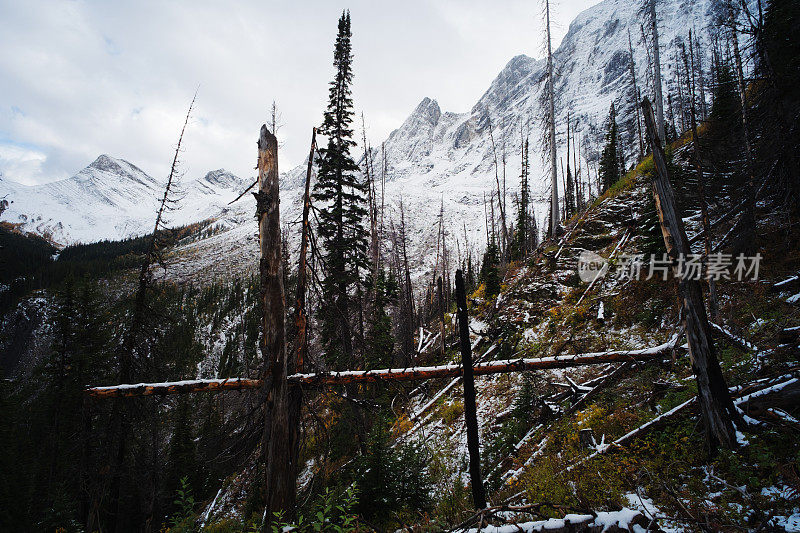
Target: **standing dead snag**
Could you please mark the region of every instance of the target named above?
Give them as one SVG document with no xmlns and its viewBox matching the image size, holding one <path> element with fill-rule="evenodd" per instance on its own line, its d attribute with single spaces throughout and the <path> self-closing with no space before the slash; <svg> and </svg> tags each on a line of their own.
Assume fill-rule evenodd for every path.
<svg viewBox="0 0 800 533">
<path fill-rule="evenodd" d="M 294 509 L 295 499 L 295 471 L 290 450 L 290 429 L 287 372 L 287 353 L 285 345 L 285 303 L 281 255 L 281 236 L 279 204 L 278 146 L 276 137 L 267 129 L 266 125 L 262 125 L 258 145 L 258 177 L 259 191 L 254 193 L 257 203 L 256 212 L 259 224 L 260 266 L 260 295 L 262 307 L 262 336 L 260 348 L 264 362 L 264 391 L 266 399 L 265 423 L 262 448 L 266 461 L 266 528 L 276 512 L 292 513 Z"/>
<path fill-rule="evenodd" d="M 462 270 L 456 270 L 456 293 L 461 355 L 462 355 L 464 402 L 465 419 L 467 434 L 467 443 L 469 455 L 469 467 L 474 505 L 478 510 L 486 508 L 486 498 L 480 470 L 480 454 L 473 367 L 470 341 L 465 287 Z"/>
<path fill-rule="evenodd" d="M 738 417 L 717 359 L 703 300 L 702 289 L 699 281 L 679 276 L 677 264 L 678 256 L 688 257 L 691 252 L 681 217 L 677 212 L 672 188 L 670 184 L 664 152 L 656 130 L 655 120 L 650 102 L 646 97 L 642 103 L 648 140 L 652 150 L 655 169 L 653 176 L 653 192 L 666 249 L 675 266 L 675 274 L 678 279 L 690 357 L 698 388 L 698 398 L 701 409 L 701 416 L 706 430 L 708 443 L 712 451 L 718 444 L 728 448 L 735 447 L 735 432 L 732 421 Z"/>
<path fill-rule="evenodd" d="M 711 227 L 705 190 L 703 170 L 700 160 L 700 140 L 698 134 L 697 116 L 695 100 L 694 63 L 694 50 L 692 42 L 692 32 L 689 31 L 689 44 L 691 63 L 686 54 L 685 48 L 682 49 L 686 74 L 687 91 L 690 95 L 690 119 L 693 149 L 693 160 L 698 182 L 698 196 L 701 208 L 702 233 L 704 244 L 705 260 L 712 254 Z M 718 311 L 718 301 L 715 280 L 711 277 L 708 281 L 709 291 L 709 310 L 712 320 L 716 320 Z"/>
<path fill-rule="evenodd" d="M 551 45 L 550 20 L 549 0 L 545 0 L 546 30 L 547 62 L 548 134 L 549 159 L 551 176 L 551 187 L 550 218 L 548 236 L 552 238 L 556 236 L 560 218 L 559 212 L 557 168 L 556 163 L 557 156 L 555 119 L 554 72 Z"/>
<path fill-rule="evenodd" d="M 152 268 L 155 262 L 163 265 L 163 249 L 165 245 L 161 234 L 165 228 L 165 215 L 175 207 L 174 189 L 179 178 L 179 160 L 184 134 L 196 101 L 196 92 L 188 110 L 180 133 L 162 198 L 160 200 L 152 233 L 149 238 L 147 250 L 139 271 L 138 283 L 133 302 L 133 309 L 129 327 L 124 334 L 119 355 L 119 383 L 128 383 L 133 381 L 135 357 L 142 336 L 145 332 L 148 312 L 147 299 L 148 292 L 151 288 L 153 277 Z M 115 510 L 112 521 L 117 532 L 123 528 L 127 519 L 128 506 L 124 500 L 122 473 L 128 451 L 128 435 L 130 431 L 132 414 L 130 406 L 126 405 L 114 406 L 111 417 L 112 436 L 116 439 L 110 493 Z M 93 514 L 87 518 L 87 529 L 91 531 L 95 526 Z M 97 500 L 91 504 L 94 509 L 101 503 Z"/>
<path fill-rule="evenodd" d="M 303 202 L 303 209 L 300 250 L 295 307 L 295 323 L 297 330 L 297 336 L 294 350 L 287 363 L 287 375 L 303 372 L 308 347 L 307 332 L 306 294 L 307 272 L 307 254 L 309 243 L 309 235 L 310 187 L 316 143 L 316 128 L 312 128 L 312 137 L 309 155 Z M 289 417 L 290 451 L 291 457 L 290 466 L 293 470 L 290 477 L 293 482 L 297 477 L 298 473 L 300 438 L 299 434 L 302 402 L 302 388 L 298 385 L 294 385 L 288 390 L 289 406 Z"/>
</svg>

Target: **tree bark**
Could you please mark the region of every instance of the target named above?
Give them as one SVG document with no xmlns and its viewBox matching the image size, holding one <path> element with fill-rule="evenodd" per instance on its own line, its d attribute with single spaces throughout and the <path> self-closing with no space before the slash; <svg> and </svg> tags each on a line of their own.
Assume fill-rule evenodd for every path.
<svg viewBox="0 0 800 533">
<path fill-rule="evenodd" d="M 729 34 L 734 54 L 738 88 L 741 104 L 741 112 L 742 132 L 745 150 L 747 171 L 747 183 L 745 193 L 745 207 L 742 219 L 743 231 L 739 246 L 740 250 L 749 253 L 754 251 L 756 236 L 755 222 L 756 192 L 753 159 L 748 126 L 748 108 L 742 61 L 735 26 L 735 16 L 732 1 L 728 0 L 729 20 L 730 27 Z"/>
<path fill-rule="evenodd" d="M 662 87 L 659 40 L 657 24 L 657 13 L 655 7 L 656 0 L 649 0 L 649 6 L 651 27 L 653 42 L 654 82 L 654 96 L 655 100 L 658 138 L 663 142 L 666 138 L 665 133 L 665 126 Z"/>
<path fill-rule="evenodd" d="M 309 241 L 310 186 L 313 167 L 313 162 L 316 145 L 316 128 L 312 128 L 312 137 L 307 168 L 304 196 L 300 250 L 295 306 L 295 325 L 297 329 L 297 335 L 293 357 L 289 358 L 287 365 L 287 374 L 292 374 L 303 371 L 308 348 L 307 329 L 308 318 L 306 311 L 307 256 Z M 288 417 L 290 453 L 290 465 L 294 469 L 291 476 L 295 480 L 298 474 L 300 439 L 300 424 L 302 404 L 302 388 L 298 385 L 289 387 L 288 396 L 289 410 Z"/>
<path fill-rule="evenodd" d="M 444 315 L 444 308 L 443 285 L 442 278 L 440 275 L 437 280 L 437 295 L 439 312 L 440 326 L 440 345 L 442 358 L 444 357 L 446 352 L 445 328 Z"/>
<path fill-rule="evenodd" d="M 462 271 L 456 270 L 456 294 L 461 356 L 462 356 L 465 421 L 467 432 L 467 443 L 469 455 L 469 466 L 474 506 L 477 510 L 484 509 L 486 505 L 485 489 L 483 485 L 480 468 L 480 457 L 479 440 L 473 368 L 469 330 L 465 286 Z"/>
<path fill-rule="evenodd" d="M 549 237 L 555 237 L 560 220 L 558 198 L 557 159 L 555 119 L 554 90 L 554 79 L 551 43 L 549 0 L 545 0 L 547 51 L 548 95 L 549 142 L 551 173 L 551 187 L 550 218 Z"/>
<path fill-rule="evenodd" d="M 649 361 L 671 355 L 676 345 L 677 335 L 669 341 L 658 346 L 632 350 L 622 350 L 531 358 L 523 358 L 476 363 L 472 368 L 475 376 L 558 368 L 570 368 L 582 366 L 639 361 Z M 377 383 L 383 381 L 406 381 L 458 377 L 463 375 L 463 367 L 456 363 L 431 367 L 392 368 L 369 370 L 351 370 L 338 372 L 309 374 L 296 374 L 286 377 L 290 384 L 298 383 L 321 386 L 330 386 L 357 383 Z M 235 390 L 258 389 L 264 387 L 263 379 L 234 378 L 229 380 L 203 380 L 87 388 L 86 394 L 101 399 L 108 398 L 127 397 Z"/>
<path fill-rule="evenodd" d="M 264 362 L 264 391 L 266 398 L 265 423 L 262 447 L 266 460 L 266 510 L 265 531 L 274 518 L 274 513 L 282 512 L 289 516 L 293 512 L 295 504 L 295 467 L 290 450 L 289 407 L 287 373 L 287 354 L 285 342 L 285 302 L 281 254 L 281 239 L 279 205 L 278 147 L 276 137 L 262 124 L 258 145 L 259 192 L 253 194 L 257 201 L 257 215 L 259 226 L 261 304 L 262 308 L 262 335 L 260 348 Z"/>
<path fill-rule="evenodd" d="M 711 229 L 705 190 L 703 171 L 700 161 L 700 143 L 696 117 L 697 111 L 695 103 L 694 68 L 694 50 L 692 42 L 692 31 L 689 35 L 691 66 L 684 50 L 683 58 L 687 75 L 687 89 L 690 96 L 690 107 L 693 149 L 693 161 L 698 181 L 698 193 L 701 209 L 701 215 L 703 231 L 705 260 L 709 258 L 712 252 Z M 709 279 L 709 311 L 712 319 L 716 319 L 718 311 L 718 303 L 715 279 Z"/>
<path fill-rule="evenodd" d="M 636 80 L 634 56 L 632 46 L 630 31 L 628 31 L 629 51 L 629 59 L 633 90 L 634 108 L 636 114 L 639 148 L 639 159 L 640 161 L 644 159 L 644 145 L 642 131 L 641 120 L 638 103 L 639 93 Z"/>
<path fill-rule="evenodd" d="M 738 418 L 717 358 L 702 296 L 700 281 L 680 278 L 679 287 L 690 357 L 698 388 L 698 397 L 709 446 L 712 452 L 718 444 L 731 449 L 736 445 L 735 432 L 732 421 Z M 653 192 L 662 232 L 667 252 L 675 264 L 675 274 L 678 278 L 677 261 L 679 256 L 688 257 L 690 250 L 681 216 L 677 212 L 672 188 L 670 184 L 664 152 L 656 130 L 652 106 L 646 97 L 642 103 L 648 140 L 651 146 L 656 171 L 653 176 Z"/>
</svg>

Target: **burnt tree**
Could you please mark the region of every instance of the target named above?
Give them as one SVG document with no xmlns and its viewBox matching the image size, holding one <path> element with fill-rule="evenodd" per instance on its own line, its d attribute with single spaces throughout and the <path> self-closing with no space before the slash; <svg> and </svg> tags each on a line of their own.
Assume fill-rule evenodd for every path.
<svg viewBox="0 0 800 533">
<path fill-rule="evenodd" d="M 697 380 L 699 405 L 709 447 L 713 451 L 719 445 L 732 449 L 736 443 L 733 421 L 738 418 L 716 355 L 710 328 L 703 301 L 700 281 L 678 276 L 677 263 L 679 256 L 687 257 L 691 252 L 681 217 L 677 211 L 672 187 L 669 180 L 666 158 L 657 132 L 652 106 L 646 97 L 642 103 L 648 140 L 652 150 L 655 169 L 652 182 L 654 197 L 666 249 L 675 266 L 675 273 L 678 278 L 682 309 L 692 368 Z"/>
<path fill-rule="evenodd" d="M 281 254 L 281 236 L 279 204 L 278 146 L 276 137 L 267 129 L 266 125 L 262 125 L 258 142 L 258 192 L 254 194 L 257 204 L 256 212 L 259 228 L 260 268 L 260 297 L 262 308 L 262 333 L 260 348 L 264 363 L 264 393 L 266 398 L 265 421 L 262 448 L 266 462 L 266 512 L 265 529 L 277 512 L 293 513 L 295 501 L 295 467 L 290 449 L 289 390 L 287 379 L 287 357 L 285 327 L 285 302 Z"/>
<path fill-rule="evenodd" d="M 476 509 L 484 509 L 486 505 L 486 497 L 481 475 L 480 464 L 480 452 L 473 367 L 469 331 L 465 286 L 462 271 L 456 270 L 456 294 L 461 356 L 462 356 L 464 401 L 465 422 L 467 433 L 467 442 L 469 457 L 469 466 L 473 499 Z"/>
</svg>

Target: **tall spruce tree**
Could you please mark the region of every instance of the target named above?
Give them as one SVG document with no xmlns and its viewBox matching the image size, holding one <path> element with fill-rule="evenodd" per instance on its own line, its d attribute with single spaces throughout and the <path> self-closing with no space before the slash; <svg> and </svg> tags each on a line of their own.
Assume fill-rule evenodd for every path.
<svg viewBox="0 0 800 533">
<path fill-rule="evenodd" d="M 329 101 L 319 133 L 328 137 L 327 147 L 321 150 L 318 178 L 314 188 L 314 199 L 320 203 L 318 233 L 324 245 L 326 273 L 323 283 L 324 298 L 322 335 L 326 348 L 326 358 L 333 366 L 350 365 L 354 360 L 353 342 L 350 321 L 351 305 L 351 294 L 362 281 L 361 275 L 369 271 L 367 256 L 367 231 L 363 223 L 367 215 L 366 184 L 359 181 L 357 175 L 358 167 L 349 152 L 356 144 L 353 138 L 353 102 L 351 94 L 352 79 L 351 24 L 349 11 L 344 11 L 339 20 L 333 63 L 337 73 L 329 88 Z"/>
<path fill-rule="evenodd" d="M 725 129 L 738 126 L 741 122 L 741 105 L 736 92 L 736 83 L 733 72 L 727 61 L 721 59 L 716 65 L 715 72 L 717 82 L 714 90 L 711 111 L 711 118 L 716 121 L 721 123 Z"/>
<path fill-rule="evenodd" d="M 521 183 L 521 188 L 519 200 L 514 248 L 514 259 L 524 258 L 528 254 L 529 232 L 529 210 L 530 196 L 529 173 L 529 142 L 526 137 L 522 143 L 522 148 L 521 152 L 522 158 Z"/>
<path fill-rule="evenodd" d="M 609 189 L 620 177 L 620 173 L 618 151 L 618 127 L 616 121 L 616 110 L 612 102 L 610 109 L 606 127 L 605 146 L 601 154 L 599 171 L 603 192 Z"/>
<path fill-rule="evenodd" d="M 485 294 L 487 298 L 492 298 L 499 294 L 501 289 L 501 283 L 498 269 L 499 257 L 499 248 L 493 238 L 488 245 L 484 255 L 479 278 L 480 281 L 485 284 Z"/>
<path fill-rule="evenodd" d="M 392 331 L 392 321 L 387 311 L 388 305 L 396 303 L 399 289 L 396 278 L 391 272 L 387 273 L 383 268 L 378 273 L 375 283 L 375 301 L 373 302 L 374 312 L 369 329 L 367 339 L 368 354 L 365 354 L 365 367 L 370 368 L 383 368 L 392 366 L 395 341 Z"/>
</svg>

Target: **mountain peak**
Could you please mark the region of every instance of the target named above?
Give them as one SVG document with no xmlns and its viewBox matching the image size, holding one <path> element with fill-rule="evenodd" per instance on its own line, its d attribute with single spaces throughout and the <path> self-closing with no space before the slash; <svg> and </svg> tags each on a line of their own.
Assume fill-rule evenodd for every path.
<svg viewBox="0 0 800 533">
<path fill-rule="evenodd" d="M 428 122 L 433 126 L 437 124 L 441 116 L 441 110 L 437 101 L 428 97 L 425 97 L 416 108 L 412 114 L 413 115 Z"/>
<path fill-rule="evenodd" d="M 87 167 L 92 168 L 99 170 L 113 172 L 117 172 L 121 170 L 120 161 L 106 154 L 101 154 Z"/>
<path fill-rule="evenodd" d="M 227 170 L 220 168 L 220 169 L 209 171 L 201 180 L 206 184 L 214 187 L 225 188 L 236 188 L 241 184 L 241 179 Z"/>
</svg>

